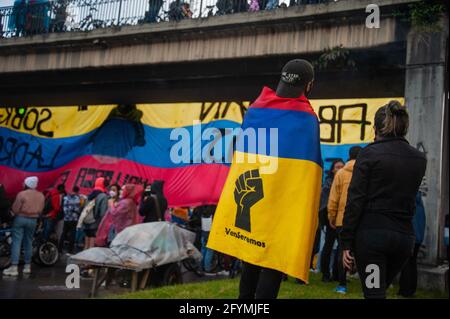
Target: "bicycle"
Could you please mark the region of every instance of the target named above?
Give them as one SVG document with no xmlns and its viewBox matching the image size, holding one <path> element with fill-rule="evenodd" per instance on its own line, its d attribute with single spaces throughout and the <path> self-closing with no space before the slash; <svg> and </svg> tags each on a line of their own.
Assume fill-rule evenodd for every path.
<svg viewBox="0 0 450 319">
<path fill-rule="evenodd" d="M 207 11 L 208 9 L 207 13 L 207 17 L 211 17 L 215 15 L 214 12 L 215 5 L 209 5 L 211 6 L 206 6 Z"/>
<path fill-rule="evenodd" d="M 79 26 L 79 30 L 84 31 L 90 31 L 96 29 L 103 28 L 107 27 L 104 21 L 100 19 L 94 19 L 93 17 L 95 12 L 99 11 L 91 5 L 90 4 L 89 13 L 85 18 L 80 21 Z"/>
<path fill-rule="evenodd" d="M 32 259 L 34 263 L 48 267 L 55 265 L 59 259 L 59 253 L 56 240 L 54 236 L 48 240 L 43 240 L 43 222 L 39 218 L 38 223 L 33 240 L 33 252 Z M 0 269 L 8 268 L 11 264 L 10 257 L 11 257 L 12 235 L 12 226 L 7 226 L 0 229 Z M 23 256 L 23 251 L 21 251 L 21 259 Z"/>
</svg>

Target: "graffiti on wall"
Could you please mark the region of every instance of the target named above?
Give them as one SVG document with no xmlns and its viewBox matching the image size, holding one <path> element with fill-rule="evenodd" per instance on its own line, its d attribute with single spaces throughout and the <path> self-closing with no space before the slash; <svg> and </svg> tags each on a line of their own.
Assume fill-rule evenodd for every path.
<svg viewBox="0 0 450 319">
<path fill-rule="evenodd" d="M 135 106 L 114 105 L 50 107 L 0 108 L 0 180 L 11 194 L 20 190 L 24 178 L 32 174 L 39 177 L 42 189 L 62 183 L 68 188 L 78 185 L 85 194 L 91 189 L 96 177 L 104 176 L 112 183 L 133 183 L 146 185 L 157 179 L 165 181 L 165 191 L 171 205 L 195 205 L 217 203 L 230 166 L 223 157 L 223 163 L 194 162 L 177 164 L 171 161 L 169 154 L 174 142 L 170 138 L 170 133 L 173 129 L 182 127 L 194 134 L 196 129 L 214 128 L 221 132 L 202 144 L 214 156 L 215 145 L 219 144 L 225 151 L 230 150 L 236 141 L 226 142 L 227 128 L 239 128 L 250 102 L 202 102 L 196 103 L 185 103 L 139 104 Z M 320 122 L 322 155 L 326 171 L 335 158 L 347 160 L 349 149 L 354 145 L 365 145 L 374 139 L 372 126 L 375 111 L 393 98 L 377 99 L 310 100 Z"/>
</svg>

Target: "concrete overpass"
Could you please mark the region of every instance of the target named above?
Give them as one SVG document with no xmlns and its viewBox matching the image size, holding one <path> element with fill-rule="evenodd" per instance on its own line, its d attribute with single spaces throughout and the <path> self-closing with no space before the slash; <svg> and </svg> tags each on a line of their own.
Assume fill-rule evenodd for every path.
<svg viewBox="0 0 450 319">
<path fill-rule="evenodd" d="M 243 13 L 207 18 L 93 30 L 89 32 L 54 33 L 20 38 L 0 39 L 0 96 L 4 102 L 21 103 L 17 93 L 25 94 L 23 102 L 59 104 L 73 97 L 76 103 L 89 102 L 113 102 L 120 98 L 137 97 L 143 100 L 153 99 L 164 100 L 167 91 L 175 89 L 184 99 L 217 98 L 243 99 L 255 96 L 263 83 L 272 83 L 284 62 L 293 56 L 317 57 L 325 49 L 341 45 L 345 48 L 353 51 L 361 70 L 347 75 L 347 88 L 334 89 L 335 83 L 343 75 L 330 73 L 320 81 L 322 96 L 333 96 L 363 91 L 370 95 L 376 95 L 377 91 L 400 96 L 404 86 L 404 68 L 407 27 L 393 16 L 393 12 L 401 10 L 413 0 L 378 0 L 381 12 L 381 29 L 370 29 L 365 26 L 366 6 L 372 2 L 368 0 L 343 0 L 336 3 L 297 6 L 275 10 Z M 210 98 L 200 91 L 208 84 L 216 88 Z M 64 88 L 64 94 L 58 98 L 55 87 Z M 381 85 L 394 77 L 395 85 Z M 51 99 L 46 92 L 49 88 L 52 92 Z M 367 76 L 367 72 L 378 77 Z M 376 60 L 384 63 L 370 63 Z"/>
<path fill-rule="evenodd" d="M 429 34 L 417 33 L 395 16 L 395 12 L 401 11 L 414 0 L 377 0 L 381 14 L 380 29 L 366 28 L 366 7 L 372 0 L 342 0 L 335 3 L 309 5 L 273 10 L 197 19 L 94 30 L 86 33 L 78 32 L 40 35 L 20 38 L 0 39 L 0 105 L 65 105 L 115 103 L 122 101 L 151 102 L 250 100 L 255 98 L 263 85 L 276 85 L 282 65 L 292 57 L 305 57 L 315 61 L 325 49 L 341 45 L 349 49 L 358 69 L 318 71 L 312 98 L 335 98 L 405 96 L 412 123 L 409 138 L 411 144 L 424 150 L 427 154 L 426 195 L 424 199 L 428 223 L 425 242 L 426 252 L 422 259 L 425 268 L 421 284 L 443 289 L 447 281 L 443 279 L 448 268 L 437 267 L 445 257 L 443 242 L 443 218 L 448 212 L 448 84 L 448 17 L 443 18 L 443 31 Z"/>
</svg>

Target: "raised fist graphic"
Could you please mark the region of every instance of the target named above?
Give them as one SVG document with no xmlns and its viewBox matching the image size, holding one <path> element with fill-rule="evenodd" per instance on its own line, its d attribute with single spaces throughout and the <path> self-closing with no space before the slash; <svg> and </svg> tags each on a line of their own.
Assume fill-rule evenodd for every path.
<svg viewBox="0 0 450 319">
<path fill-rule="evenodd" d="M 237 205 L 237 210 L 235 223 L 235 227 L 251 232 L 250 213 L 250 208 L 264 197 L 263 190 L 263 186 L 262 179 L 259 174 L 259 169 L 248 171 L 240 175 L 237 179 L 235 183 L 234 199 Z"/>
</svg>

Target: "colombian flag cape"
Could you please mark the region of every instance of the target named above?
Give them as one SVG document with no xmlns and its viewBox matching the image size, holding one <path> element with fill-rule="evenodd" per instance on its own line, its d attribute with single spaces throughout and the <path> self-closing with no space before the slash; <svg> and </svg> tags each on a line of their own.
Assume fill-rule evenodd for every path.
<svg viewBox="0 0 450 319">
<path fill-rule="evenodd" d="M 319 122 L 307 98 L 303 96 L 296 98 L 282 98 L 277 96 L 273 90 L 265 87 L 259 97 L 250 107 L 244 119 L 242 127 L 244 132 L 248 129 L 256 131 L 259 139 L 265 134 L 266 143 L 269 139 L 270 128 L 278 130 L 278 153 L 275 157 L 267 151 L 267 147 L 252 147 L 239 142 L 233 157 L 233 161 L 216 211 L 208 242 L 208 247 L 255 265 L 278 270 L 289 275 L 308 282 L 311 254 L 318 222 L 318 214 L 322 174 L 322 163 L 320 147 Z M 270 161 L 277 163 L 277 170 L 268 172 L 267 166 Z"/>
</svg>

